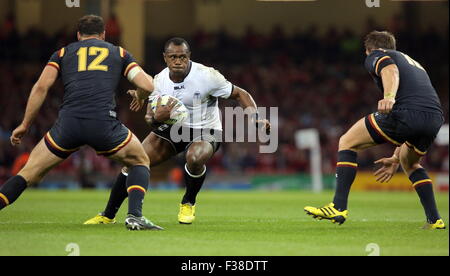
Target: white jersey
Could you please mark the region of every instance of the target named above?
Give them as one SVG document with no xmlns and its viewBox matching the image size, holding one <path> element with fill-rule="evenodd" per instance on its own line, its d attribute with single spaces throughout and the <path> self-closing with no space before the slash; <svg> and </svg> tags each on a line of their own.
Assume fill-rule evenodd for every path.
<svg viewBox="0 0 450 276">
<path fill-rule="evenodd" d="M 181 83 L 174 83 L 169 76 L 169 69 L 166 68 L 154 77 L 154 91 L 150 97 L 150 102 L 157 96 L 169 95 L 174 97 L 183 102 L 189 112 L 189 118 L 183 123 L 183 127 L 198 129 L 211 129 L 222 130 L 222 126 L 218 104 L 218 98 L 229 98 L 232 92 L 233 86 L 221 73 L 214 69 L 195 62 L 191 62 L 191 68 L 189 73 Z"/>
</svg>

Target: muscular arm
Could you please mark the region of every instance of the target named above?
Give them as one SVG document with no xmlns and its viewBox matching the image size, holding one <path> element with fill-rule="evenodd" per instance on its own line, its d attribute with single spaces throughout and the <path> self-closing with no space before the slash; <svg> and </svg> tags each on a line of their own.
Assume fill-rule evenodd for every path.
<svg viewBox="0 0 450 276">
<path fill-rule="evenodd" d="M 35 84 L 32 89 L 28 100 L 24 117 L 22 122 L 13 132 L 10 139 L 13 146 L 20 144 L 22 138 L 28 130 L 31 125 L 36 117 L 47 95 L 48 91 L 53 84 L 56 80 L 58 76 L 58 70 L 50 66 L 46 66 L 43 71 L 39 79 Z"/>
<path fill-rule="evenodd" d="M 138 88 L 136 94 L 136 95 L 139 99 L 140 100 L 144 100 L 148 98 L 153 91 L 154 89 L 153 78 L 142 70 L 132 79 L 132 83 Z"/>
<path fill-rule="evenodd" d="M 385 114 L 390 113 L 393 108 L 395 101 L 396 96 L 399 86 L 400 79 L 398 67 L 394 64 L 391 64 L 382 69 L 380 73 L 382 80 L 384 91 L 384 98 L 378 102 L 378 112 Z"/>
<path fill-rule="evenodd" d="M 380 74 L 382 79 L 384 91 L 384 98 L 387 99 L 395 99 L 399 86 L 400 79 L 398 67 L 394 64 L 391 64 L 382 69 Z"/>
<path fill-rule="evenodd" d="M 32 89 L 28 100 L 25 113 L 24 118 L 21 124 L 28 129 L 31 125 L 34 120 L 44 101 L 50 88 L 56 80 L 58 76 L 58 71 L 54 68 L 50 66 L 46 66 L 43 71 L 39 79 L 35 84 Z"/>
<path fill-rule="evenodd" d="M 257 112 L 257 106 L 253 98 L 248 92 L 241 88 L 236 86 L 234 86 L 233 90 L 229 98 L 238 101 L 240 105 L 243 109 L 245 109 L 249 108 L 251 112 L 251 114 L 253 114 Z"/>
<path fill-rule="evenodd" d="M 135 68 L 136 72 L 130 72 L 128 77 L 130 82 L 131 82 L 138 88 L 135 90 L 130 90 L 127 92 L 133 99 L 130 105 L 130 110 L 137 112 L 143 107 L 147 98 L 152 94 L 154 90 L 154 86 L 153 79 L 150 75 L 146 74 L 141 68 Z M 132 74 L 136 74 L 135 76 Z"/>
<path fill-rule="evenodd" d="M 270 134 L 271 130 L 271 125 L 269 121 L 265 119 L 261 120 L 258 117 L 257 105 L 256 104 L 253 98 L 248 92 L 241 88 L 236 86 L 234 86 L 233 90 L 230 96 L 230 100 L 231 99 L 237 100 L 242 108 L 247 112 L 249 112 L 252 122 L 255 123 L 258 128 L 261 126 L 265 130 L 267 134 Z"/>
</svg>

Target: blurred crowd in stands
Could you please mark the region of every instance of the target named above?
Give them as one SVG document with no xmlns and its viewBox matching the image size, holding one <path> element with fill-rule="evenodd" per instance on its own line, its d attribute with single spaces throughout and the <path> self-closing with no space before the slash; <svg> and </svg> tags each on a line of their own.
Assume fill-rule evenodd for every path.
<svg viewBox="0 0 450 276">
<path fill-rule="evenodd" d="M 363 66 L 365 56 L 362 46 L 365 33 L 356 34 L 351 31 L 331 28 L 322 35 L 314 25 L 301 30 L 292 35 L 287 35 L 281 27 L 275 26 L 272 33 L 268 35 L 259 34 L 250 27 L 243 37 L 232 37 L 224 30 L 214 33 L 208 33 L 201 30 L 186 39 L 191 43 L 192 60 L 217 68 L 229 81 L 251 92 L 259 106 L 279 108 L 278 113 L 279 148 L 276 154 L 258 154 L 258 144 L 240 143 L 224 143 L 209 165 L 209 169 L 216 173 L 293 173 L 309 171 L 309 151 L 296 149 L 295 131 L 306 128 L 317 128 L 320 132 L 323 165 L 325 173 L 333 173 L 339 137 L 357 120 L 376 110 L 377 104 L 382 95 Z M 22 144 L 16 148 L 10 147 L 9 140 L 10 133 L 21 121 L 29 93 L 51 53 L 75 40 L 75 31 L 64 29 L 50 37 L 38 29 L 31 29 L 24 35 L 18 34 L 13 17 L 9 17 L 0 28 L 0 183 L 18 171 L 24 163 L 30 151 L 49 129 L 57 117 L 58 108 L 62 101 L 63 87 L 60 81 L 52 88 L 40 113 Z M 422 32 L 407 32 L 405 27 L 394 20 L 389 28 L 397 37 L 399 50 L 404 51 L 422 64 L 428 71 L 444 107 L 446 122 L 448 124 L 448 37 L 431 28 Z M 70 175 L 89 186 L 91 176 L 102 175 L 115 176 L 119 168 L 117 164 L 96 156 L 94 150 L 82 149 L 58 167 L 55 171 Z M 118 109 L 121 120 L 142 139 L 147 134 L 142 113 L 132 114 L 128 109 L 129 98 L 123 93 L 131 86 L 124 80 L 118 92 Z M 145 70 L 153 75 L 165 68 L 161 54 L 165 39 L 147 38 Z M 448 171 L 448 146 L 433 146 L 424 162 L 431 171 Z M 373 160 L 393 154 L 393 146 L 385 145 L 358 155 L 361 169 L 373 170 Z M 120 30 L 117 20 L 113 18 L 107 22 L 112 34 L 107 40 L 117 43 L 120 39 Z M 367 30 L 380 29 L 374 21 L 368 20 Z M 233 101 L 223 100 L 221 106 L 236 106 Z"/>
</svg>

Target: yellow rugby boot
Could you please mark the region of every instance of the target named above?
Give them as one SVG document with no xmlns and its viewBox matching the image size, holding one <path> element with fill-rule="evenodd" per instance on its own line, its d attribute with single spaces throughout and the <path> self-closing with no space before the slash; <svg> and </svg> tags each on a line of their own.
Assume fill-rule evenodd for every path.
<svg viewBox="0 0 450 276">
<path fill-rule="evenodd" d="M 116 222 L 116 220 L 115 219 L 111 219 L 103 215 L 105 214 L 101 213 L 99 214 L 93 218 L 90 219 L 85 222 L 84 221 L 84 225 L 90 225 L 107 224 L 115 224 Z"/>
<path fill-rule="evenodd" d="M 446 227 L 444 222 L 441 218 L 434 223 L 435 224 L 427 223 L 423 228 L 423 229 L 428 230 L 442 230 L 446 229 Z"/>
<path fill-rule="evenodd" d="M 180 210 L 178 216 L 178 220 L 180 224 L 192 224 L 192 223 L 195 219 L 195 205 L 192 205 L 188 203 L 186 204 L 180 204 Z"/>
<path fill-rule="evenodd" d="M 309 215 L 316 219 L 323 220 L 321 219 L 326 219 L 331 221 L 336 224 L 340 225 L 344 223 L 348 217 L 348 210 L 340 211 L 335 208 L 334 207 L 334 203 L 331 203 L 321 208 L 309 207 L 309 206 L 304 208 L 304 211 Z"/>
</svg>

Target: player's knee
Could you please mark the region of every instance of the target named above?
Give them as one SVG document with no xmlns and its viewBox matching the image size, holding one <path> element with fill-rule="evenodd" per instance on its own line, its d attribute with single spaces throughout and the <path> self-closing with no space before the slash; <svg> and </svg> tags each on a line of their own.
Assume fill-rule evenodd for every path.
<svg viewBox="0 0 450 276">
<path fill-rule="evenodd" d="M 411 175 L 410 174 L 418 169 L 422 168 L 422 167 L 419 162 L 412 162 L 407 158 L 403 156 L 403 158 L 401 155 L 400 159 L 400 163 L 404 171 L 407 175 Z"/>
<path fill-rule="evenodd" d="M 186 156 L 187 165 L 189 169 L 192 173 L 202 172 L 204 170 L 205 162 L 204 158 L 201 156 L 193 154 Z"/>
<path fill-rule="evenodd" d="M 149 157 L 144 153 L 145 154 L 141 154 L 137 156 L 136 157 L 135 164 L 133 165 L 136 165 L 149 166 L 150 162 Z"/>
<path fill-rule="evenodd" d="M 131 154 L 128 154 L 124 161 L 125 165 L 129 166 L 127 167 L 138 166 L 149 166 L 150 161 L 149 160 L 148 156 L 144 153 L 135 153 Z"/>
</svg>

